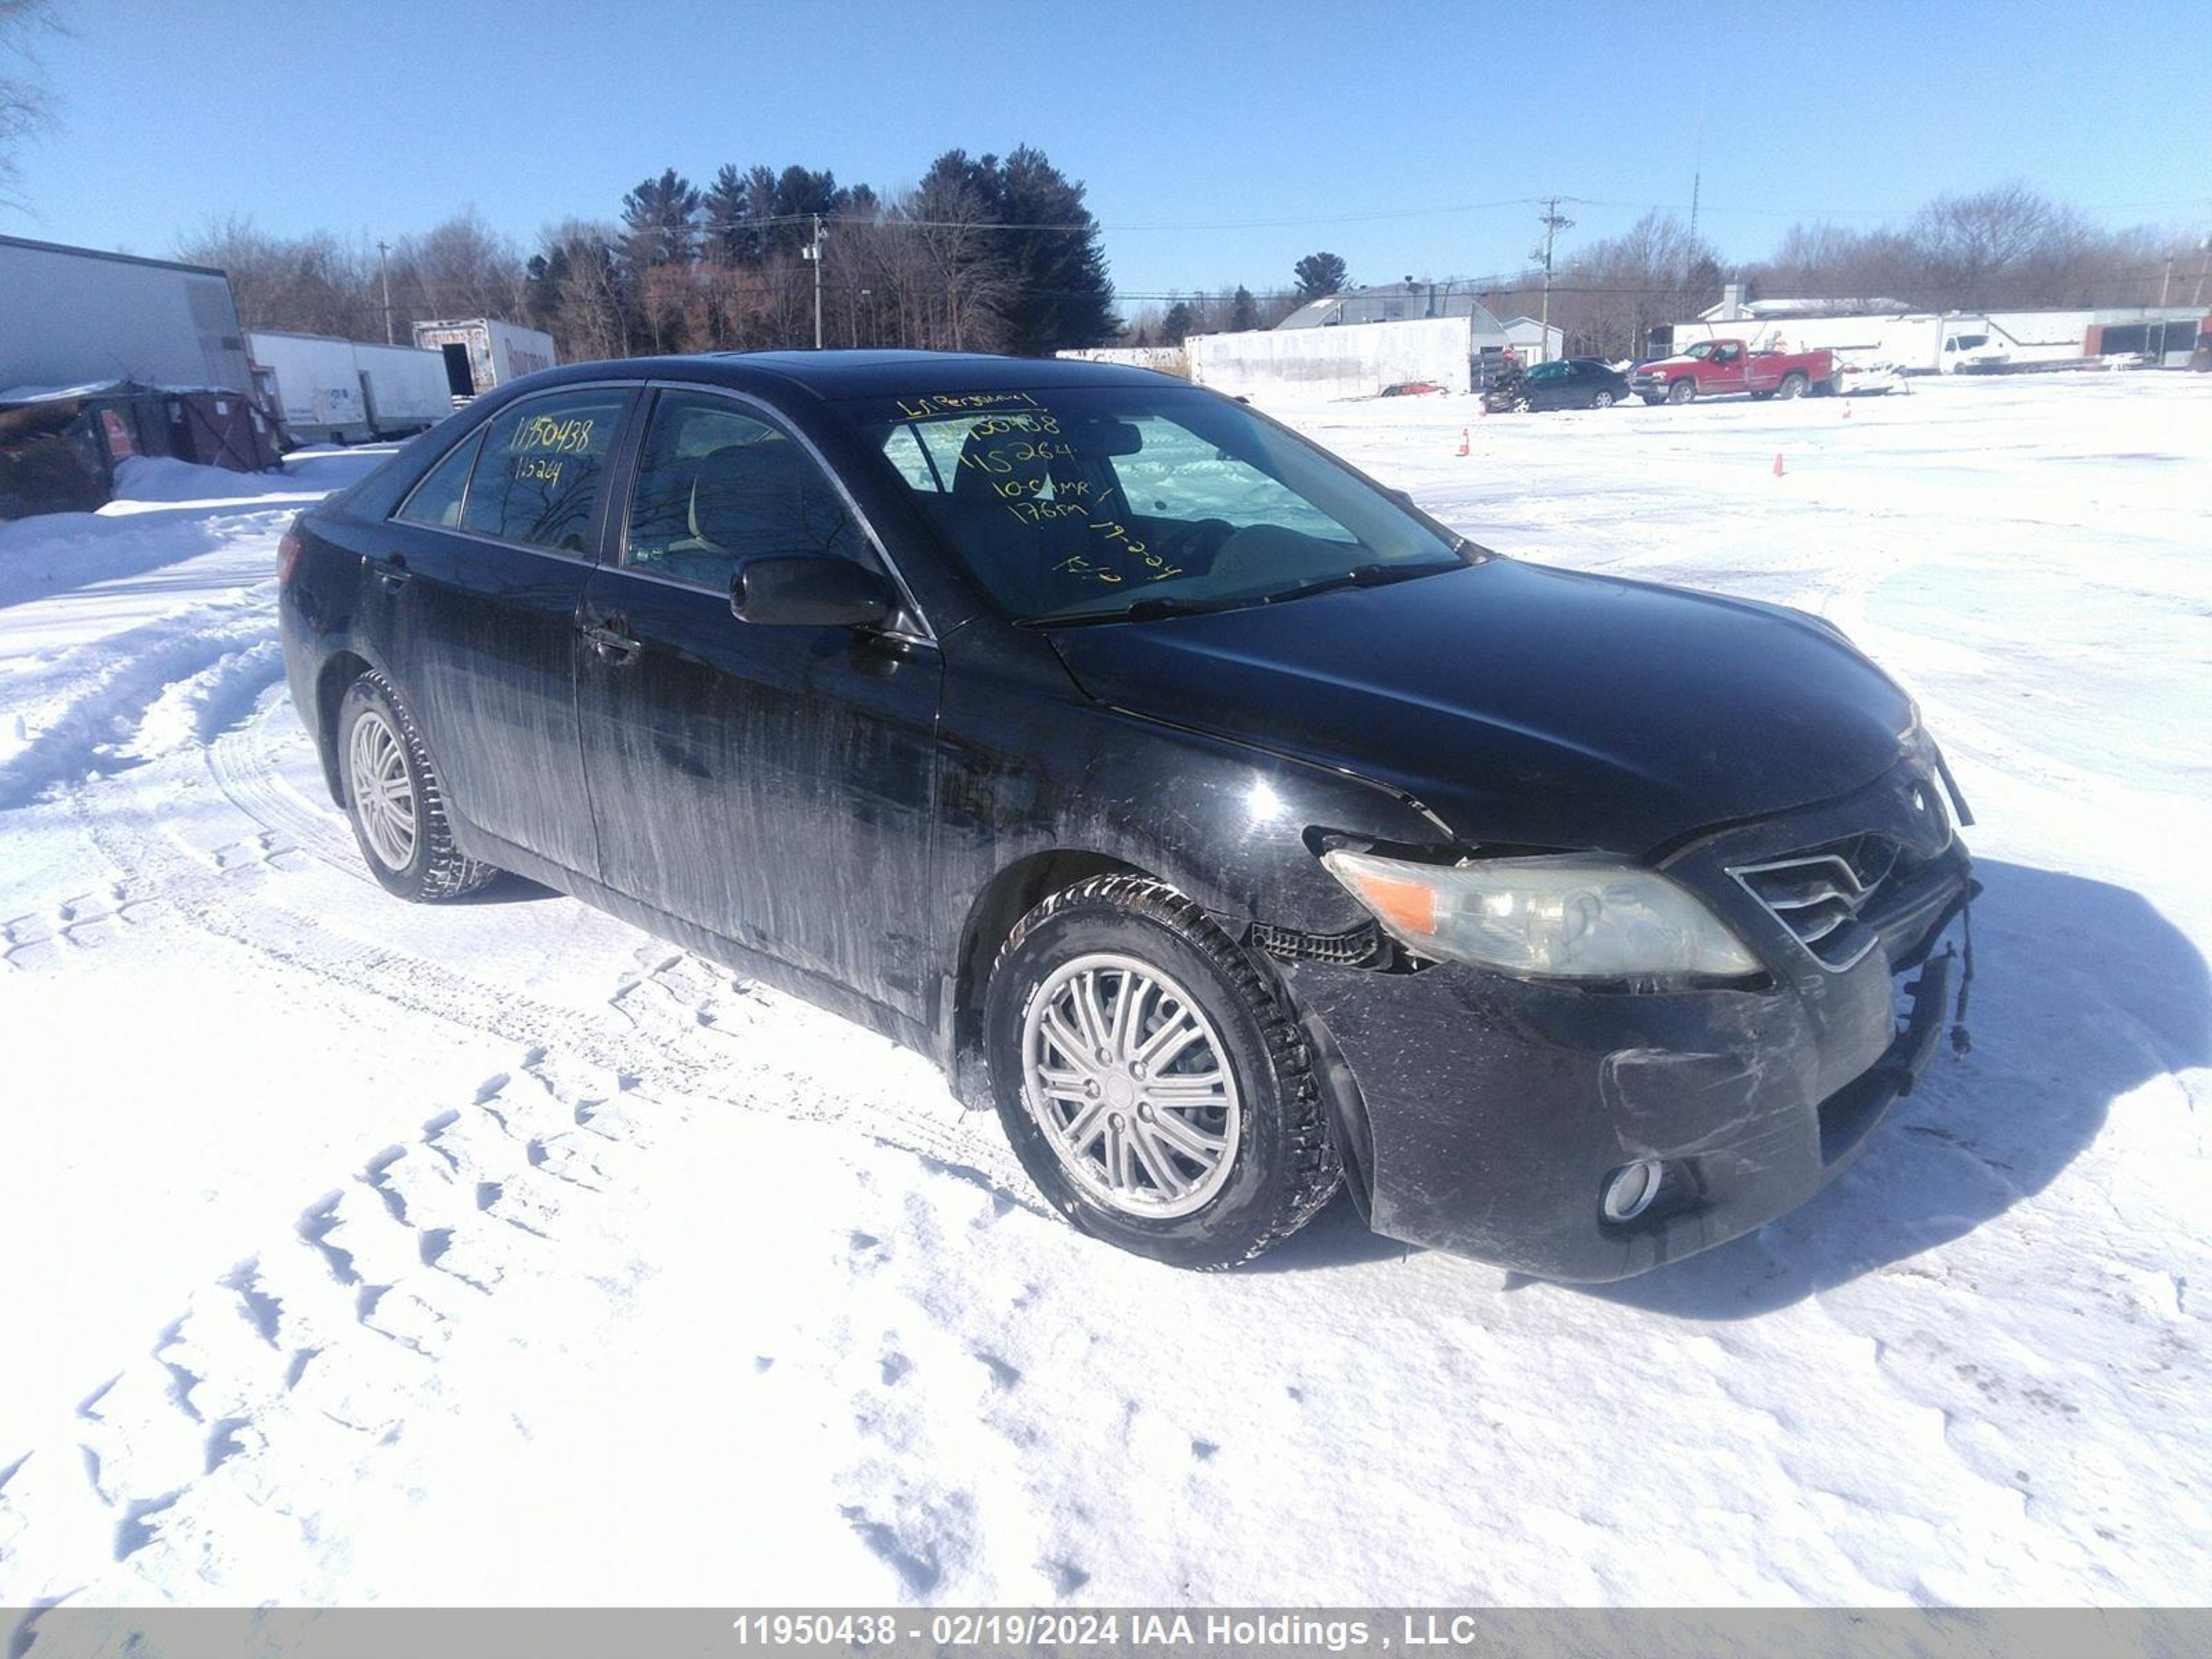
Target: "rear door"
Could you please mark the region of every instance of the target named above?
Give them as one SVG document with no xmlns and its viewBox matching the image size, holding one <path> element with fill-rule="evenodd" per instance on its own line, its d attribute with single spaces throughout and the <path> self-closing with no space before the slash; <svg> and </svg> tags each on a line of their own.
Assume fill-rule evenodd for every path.
<svg viewBox="0 0 2212 1659">
<path fill-rule="evenodd" d="M 583 778 L 574 684 L 577 617 L 605 514 L 604 476 L 635 390 L 619 385 L 565 389 L 515 403 L 483 424 L 426 476 L 390 521 L 368 560 L 372 632 L 438 763 L 450 805 L 469 825 L 587 877 L 598 873 L 595 831 Z"/>
<path fill-rule="evenodd" d="M 832 555 L 890 569 L 849 499 L 802 440 L 764 404 L 722 391 L 666 386 L 653 392 L 611 562 L 592 574 L 584 597 L 578 690 L 584 756 L 605 884 L 673 915 L 915 1018 L 924 1012 L 932 935 L 927 902 L 941 662 L 917 615 L 890 630 L 746 624 L 732 614 L 731 580 L 742 560 L 769 555 Z"/>
</svg>

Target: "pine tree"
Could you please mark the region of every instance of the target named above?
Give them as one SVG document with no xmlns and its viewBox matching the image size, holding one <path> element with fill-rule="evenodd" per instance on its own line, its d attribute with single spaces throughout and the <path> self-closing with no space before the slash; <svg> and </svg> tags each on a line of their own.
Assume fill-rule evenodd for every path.
<svg viewBox="0 0 2212 1659">
<path fill-rule="evenodd" d="M 1193 321 L 1192 307 L 1187 302 L 1176 301 L 1166 313 L 1161 329 L 1161 338 L 1165 344 L 1181 346 L 1190 331 Z"/>
<path fill-rule="evenodd" d="M 1338 255 L 1324 251 L 1310 254 L 1297 262 L 1293 272 L 1297 286 L 1297 294 L 1302 300 L 1310 300 L 1342 292 L 1348 284 L 1348 270 L 1346 262 Z"/>
<path fill-rule="evenodd" d="M 1012 151 L 1001 164 L 987 155 L 977 166 L 981 187 L 999 223 L 1019 228 L 1000 232 L 995 251 L 1006 267 L 1012 291 L 1000 308 L 1005 325 L 1005 349 L 1019 356 L 1046 356 L 1058 349 L 1109 344 L 1121 328 L 1113 309 L 1113 289 L 1098 227 L 1085 204 L 1085 185 L 1065 177 L 1038 149 L 1024 145 Z"/>
<path fill-rule="evenodd" d="M 1231 327 L 1235 331 L 1255 331 L 1260 326 L 1258 309 L 1255 299 L 1248 288 L 1240 285 L 1235 292 L 1232 307 Z"/>
<path fill-rule="evenodd" d="M 623 198 L 623 222 L 626 235 L 626 253 L 635 269 L 643 270 L 662 265 L 690 264 L 696 256 L 697 219 L 702 204 L 701 193 L 672 167 L 657 179 L 647 179 Z"/>
</svg>

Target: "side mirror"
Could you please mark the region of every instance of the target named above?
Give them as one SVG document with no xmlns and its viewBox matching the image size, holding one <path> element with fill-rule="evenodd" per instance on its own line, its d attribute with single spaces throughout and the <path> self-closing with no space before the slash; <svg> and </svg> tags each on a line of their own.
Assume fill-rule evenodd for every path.
<svg viewBox="0 0 2212 1659">
<path fill-rule="evenodd" d="M 877 571 L 837 556 L 762 556 L 740 564 L 732 577 L 732 612 L 740 621 L 754 624 L 828 627 L 861 627 L 882 624 L 897 608 L 895 596 L 886 579 Z"/>
</svg>

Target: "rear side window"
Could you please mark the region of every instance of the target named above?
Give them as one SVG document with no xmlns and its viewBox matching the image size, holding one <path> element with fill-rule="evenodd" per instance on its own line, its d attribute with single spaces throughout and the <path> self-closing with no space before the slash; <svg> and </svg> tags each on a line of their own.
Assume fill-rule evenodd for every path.
<svg viewBox="0 0 2212 1659">
<path fill-rule="evenodd" d="M 605 468 L 628 396 L 621 390 L 598 388 L 528 399 L 502 412 L 488 423 L 460 518 L 460 528 L 472 533 L 582 555 Z"/>
<path fill-rule="evenodd" d="M 710 394 L 670 391 L 657 399 L 640 462 L 622 562 L 624 568 L 716 591 L 726 591 L 739 562 L 758 556 L 831 555 L 872 564 L 864 534 L 835 486 L 798 441 L 744 405 Z"/>
<path fill-rule="evenodd" d="M 480 430 L 450 452 L 416 486 L 396 516 L 405 521 L 452 529 L 459 524 L 471 473 L 483 438 Z"/>
</svg>

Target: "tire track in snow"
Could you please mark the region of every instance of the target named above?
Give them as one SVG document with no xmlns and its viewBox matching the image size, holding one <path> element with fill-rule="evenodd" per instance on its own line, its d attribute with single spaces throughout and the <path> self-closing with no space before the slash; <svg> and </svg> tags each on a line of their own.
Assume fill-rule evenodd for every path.
<svg viewBox="0 0 2212 1659">
<path fill-rule="evenodd" d="M 368 1456 L 396 1442 L 408 1416 L 437 1392 L 430 1370 L 471 1300 L 495 1295 L 511 1273 L 556 1273 L 562 1229 L 577 1208 L 620 1184 L 619 1161 L 648 1132 L 647 1117 L 618 1085 L 602 1091 L 534 1051 L 478 1087 L 466 1104 L 432 1115 L 412 1141 L 390 1146 L 303 1211 L 294 1237 L 240 1263 L 197 1293 L 147 1349 L 83 1399 L 67 1437 L 32 1447 L 0 1473 L 0 1603 L 23 1606 L 93 1589 L 113 1596 L 113 1568 L 157 1546 L 172 1557 L 155 1581 L 174 1583 L 176 1567 L 220 1555 L 221 1540 L 195 1510 L 204 1481 L 255 1481 L 258 1459 L 316 1453 L 300 1443 L 329 1424 L 366 1443 Z M 106 1562 L 86 1572 L 81 1545 L 95 1534 L 107 1540 Z M 319 1540 L 302 1521 L 296 1545 L 311 1552 Z M 656 1114 L 684 1109 L 652 1102 Z"/>
<path fill-rule="evenodd" d="M 87 1402 L 75 1444 L 43 1443 L 15 1458 L 0 1494 L 0 1602 L 69 1596 L 84 1589 L 83 1556 L 59 1546 L 97 1534 L 107 1540 L 106 1573 L 153 1549 L 218 1548 L 193 1530 L 194 1496 L 204 1480 L 249 1479 L 262 1458 L 298 1440 L 301 1413 L 378 1448 L 394 1437 L 421 1385 L 392 1374 L 393 1355 L 430 1365 L 475 1300 L 496 1294 L 525 1252 L 558 1249 L 563 1216 L 578 1200 L 619 1184 L 621 1153 L 706 1103 L 861 1127 L 872 1139 L 957 1170 L 1035 1208 L 1012 1158 L 917 1060 L 906 1068 L 921 1097 L 912 1105 L 817 1068 L 817 1056 L 849 1054 L 855 1035 L 846 1024 L 749 984 L 673 947 L 644 939 L 599 1012 L 554 1006 L 387 945 L 349 941 L 283 905 L 284 884 L 239 880 L 297 843 L 364 881 L 335 811 L 319 816 L 283 781 L 277 698 L 263 690 L 251 713 L 205 738 L 201 762 L 252 824 L 261 860 L 199 857 L 167 833 L 156 817 L 155 775 L 185 762 L 179 753 L 69 798 L 83 836 L 121 873 L 106 890 L 0 926 L 8 960 L 61 950 L 76 930 L 157 920 L 237 945 L 348 995 L 367 996 L 513 1045 L 519 1061 L 302 1209 L 296 1232 L 213 1280 L 151 1345 Z M 250 684 L 257 671 L 243 652 L 194 671 L 202 685 Z M 188 690 L 172 706 L 216 707 Z"/>
<path fill-rule="evenodd" d="M 221 679 L 201 680 L 228 658 L 270 648 L 276 641 L 276 625 L 265 596 L 255 593 L 220 604 L 191 607 L 59 656 L 50 664 L 0 680 L 6 699 L 0 726 L 25 733 L 0 761 L 0 811 L 25 806 L 54 787 L 141 765 L 148 757 L 133 741 L 145 730 L 150 712 L 167 696 L 188 706 L 194 699 L 193 683 L 213 686 Z"/>
</svg>

